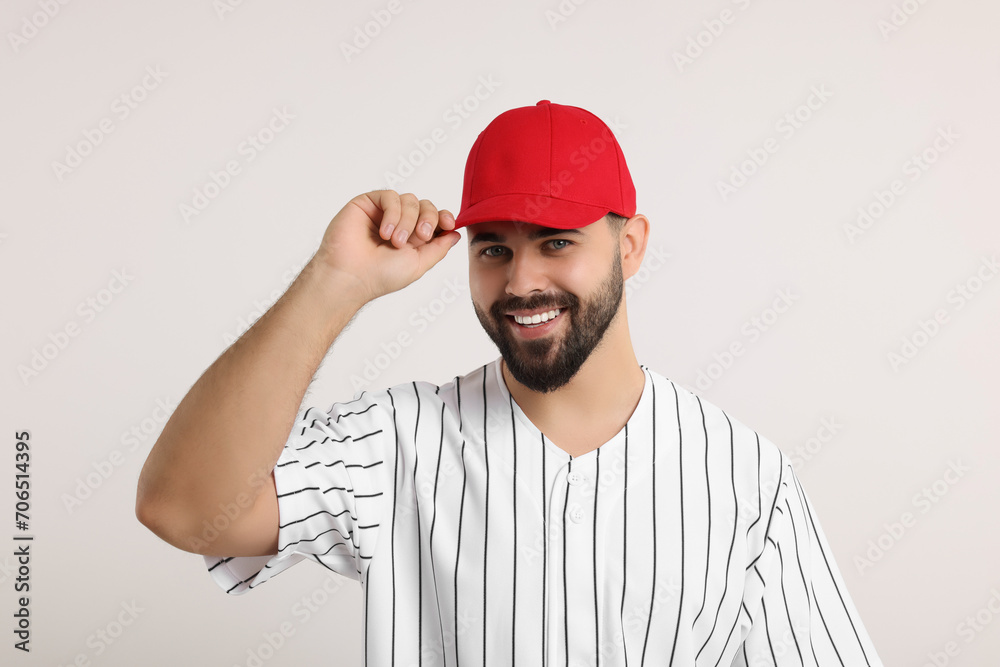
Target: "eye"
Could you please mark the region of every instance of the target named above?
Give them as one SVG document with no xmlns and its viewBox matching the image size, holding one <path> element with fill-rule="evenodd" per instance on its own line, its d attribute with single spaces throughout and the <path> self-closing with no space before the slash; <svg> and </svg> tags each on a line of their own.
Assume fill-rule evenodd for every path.
<svg viewBox="0 0 1000 667">
<path fill-rule="evenodd" d="M 503 250 L 507 249 L 503 246 L 496 245 L 492 246 L 489 246 L 483 249 L 479 254 L 482 256 L 496 258 L 501 256 L 501 254 L 494 254 L 490 251 L 498 249 Z M 560 243 L 565 245 L 552 248 L 555 250 L 561 250 L 573 244 L 573 242 L 566 239 L 551 239 L 546 242 L 552 244 Z"/>
</svg>

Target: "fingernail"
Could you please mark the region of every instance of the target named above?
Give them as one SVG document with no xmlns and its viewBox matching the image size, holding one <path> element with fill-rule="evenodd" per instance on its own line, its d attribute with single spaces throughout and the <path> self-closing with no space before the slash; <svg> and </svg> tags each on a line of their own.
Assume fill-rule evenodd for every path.
<svg viewBox="0 0 1000 667">
<path fill-rule="evenodd" d="M 425 236 L 429 236 L 431 233 L 431 225 L 426 222 L 420 226 L 421 233 Z"/>
<path fill-rule="evenodd" d="M 386 233 L 387 237 L 391 238 L 393 230 L 394 230 L 395 226 L 394 224 L 388 224 L 386 228 Z"/>
</svg>

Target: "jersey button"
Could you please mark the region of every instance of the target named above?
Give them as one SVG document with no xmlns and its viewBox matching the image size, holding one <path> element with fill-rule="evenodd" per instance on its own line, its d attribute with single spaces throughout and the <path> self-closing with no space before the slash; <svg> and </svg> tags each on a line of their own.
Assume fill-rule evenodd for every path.
<svg viewBox="0 0 1000 667">
<path fill-rule="evenodd" d="M 584 481 L 584 477 L 581 473 L 573 471 L 567 474 L 567 480 L 569 484 L 574 485 L 579 485 Z"/>
<path fill-rule="evenodd" d="M 582 509 L 577 508 L 573 510 L 570 514 L 570 519 L 575 523 L 580 523 L 585 519 L 585 515 Z"/>
</svg>

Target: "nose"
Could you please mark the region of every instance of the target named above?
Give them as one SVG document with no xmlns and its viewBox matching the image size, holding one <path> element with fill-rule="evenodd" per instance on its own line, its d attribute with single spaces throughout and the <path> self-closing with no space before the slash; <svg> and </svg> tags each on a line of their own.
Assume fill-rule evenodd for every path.
<svg viewBox="0 0 1000 667">
<path fill-rule="evenodd" d="M 545 263 L 543 258 L 533 256 L 529 253 L 520 253 L 509 261 L 507 265 L 507 280 L 506 293 L 509 295 L 525 297 L 534 292 L 545 292 L 551 285 L 545 270 Z"/>
</svg>

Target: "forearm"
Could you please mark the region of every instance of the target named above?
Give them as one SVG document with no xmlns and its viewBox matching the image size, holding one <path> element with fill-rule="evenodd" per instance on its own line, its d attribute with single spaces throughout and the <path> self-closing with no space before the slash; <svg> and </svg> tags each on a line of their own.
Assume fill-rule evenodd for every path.
<svg viewBox="0 0 1000 667">
<path fill-rule="evenodd" d="M 175 410 L 151 450 L 140 475 L 137 498 L 137 513 L 144 524 L 171 522 L 180 525 L 199 525 L 203 519 L 212 520 L 221 506 L 256 497 L 264 487 L 284 445 L 304 395 L 326 352 L 365 302 L 348 279 L 314 258 L 277 302 L 203 373 Z"/>
</svg>

